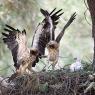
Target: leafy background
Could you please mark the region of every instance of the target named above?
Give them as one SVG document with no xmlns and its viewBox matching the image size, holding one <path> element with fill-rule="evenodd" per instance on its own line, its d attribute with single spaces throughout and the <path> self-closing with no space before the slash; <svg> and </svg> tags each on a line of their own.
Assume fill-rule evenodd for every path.
<svg viewBox="0 0 95 95">
<path fill-rule="evenodd" d="M 5 24 L 8 24 L 14 27 L 14 28 L 18 28 L 20 30 L 26 29 L 27 33 L 28 43 L 29 48 L 31 46 L 32 38 L 34 32 L 38 23 L 42 21 L 43 17 L 41 13 L 40 12 L 40 8 L 46 9 L 49 11 L 50 11 L 55 8 L 59 9 L 63 9 L 64 13 L 61 17 L 57 28 L 56 31 L 56 36 L 60 32 L 65 24 L 73 13 L 76 12 L 77 14 L 75 21 L 71 24 L 71 26 L 67 29 L 65 34 L 61 41 L 60 50 L 60 55 L 61 57 L 59 59 L 60 67 L 63 67 L 64 65 L 71 64 L 74 62 L 73 58 L 76 57 L 80 57 L 80 59 L 84 62 L 90 63 L 89 60 L 92 60 L 93 56 L 93 42 L 91 30 L 91 21 L 90 14 L 84 2 L 84 0 L 0 0 L 0 75 L 7 76 L 11 74 L 15 70 L 13 66 L 13 62 L 12 58 L 11 53 L 5 44 L 3 43 L 2 38 L 1 32 L 3 32 L 3 28 L 5 27 Z M 43 61 L 46 65 L 46 59 L 42 60 L 38 63 L 36 68 L 40 71 L 43 67 Z M 62 57 L 66 57 L 67 58 L 62 58 Z"/>
</svg>

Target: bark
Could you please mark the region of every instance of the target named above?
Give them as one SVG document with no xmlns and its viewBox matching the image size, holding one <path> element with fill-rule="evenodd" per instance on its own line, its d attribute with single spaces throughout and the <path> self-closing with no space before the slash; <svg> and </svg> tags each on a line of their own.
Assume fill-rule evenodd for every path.
<svg viewBox="0 0 95 95">
<path fill-rule="evenodd" d="M 93 69 L 95 73 L 95 0 L 87 0 L 88 5 L 91 16 L 92 22 L 92 35 L 94 42 L 94 49 L 93 62 Z"/>
</svg>

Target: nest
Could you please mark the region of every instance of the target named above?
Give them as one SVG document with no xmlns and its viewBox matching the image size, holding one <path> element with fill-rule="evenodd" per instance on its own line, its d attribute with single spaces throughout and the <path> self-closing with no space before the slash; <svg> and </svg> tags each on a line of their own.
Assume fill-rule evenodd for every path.
<svg viewBox="0 0 95 95">
<path fill-rule="evenodd" d="M 59 70 L 45 72 L 41 71 L 31 75 L 28 74 L 20 76 L 16 78 L 12 81 L 9 83 L 7 82 L 8 78 L 3 79 L 0 83 L 0 95 L 95 95 L 95 91 L 94 86 L 95 86 L 94 81 L 95 81 L 95 77 L 94 76 L 91 80 L 91 75 L 93 75 L 92 72 L 81 71 L 75 72 L 69 72 L 68 70 L 64 70 L 63 69 Z M 90 79 L 89 77 L 90 75 Z"/>
</svg>

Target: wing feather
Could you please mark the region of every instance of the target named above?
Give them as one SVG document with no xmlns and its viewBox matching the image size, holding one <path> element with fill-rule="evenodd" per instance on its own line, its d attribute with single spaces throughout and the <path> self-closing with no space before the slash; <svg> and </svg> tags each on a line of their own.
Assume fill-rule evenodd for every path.
<svg viewBox="0 0 95 95">
<path fill-rule="evenodd" d="M 46 44 L 51 40 L 51 32 L 50 32 L 52 28 L 53 26 L 52 35 L 52 40 L 56 38 L 55 37 L 54 33 L 57 23 L 58 25 L 58 20 L 63 13 L 62 11 L 61 13 L 62 9 L 61 9 L 56 12 L 55 13 L 56 7 L 54 10 L 51 10 L 53 11 L 49 13 L 47 10 L 43 10 L 43 9 L 40 10 L 42 14 L 43 14 L 45 18 L 38 26 L 35 32 L 33 37 L 32 46 L 38 48 L 40 55 L 44 55 L 45 51 Z M 47 17 L 50 17 L 52 21 L 53 22 L 50 22 L 49 18 Z M 50 24 L 51 25 L 50 23 L 53 23 L 53 25 L 51 28 Z"/>
<path fill-rule="evenodd" d="M 49 28 L 50 26 L 49 27 L 49 23 L 46 18 L 43 22 L 42 20 L 42 23 L 39 24 L 36 31 L 35 32 L 32 46 L 32 47 L 36 48 L 35 47 L 40 51 L 38 52 L 42 55 L 44 55 L 44 51 L 45 51 L 46 44 L 50 38 Z M 41 13 L 45 16 L 47 16 L 48 13 L 45 11 L 41 9 Z"/>
<path fill-rule="evenodd" d="M 43 56 L 45 52 L 46 45 L 50 40 L 54 40 L 55 38 L 55 33 L 54 33 L 57 23 L 58 25 L 58 20 L 63 13 L 62 11 L 61 13 L 61 10 L 56 11 L 58 12 L 55 11 L 56 9 L 57 8 L 53 9 L 50 13 L 46 10 L 40 9 L 42 10 L 40 10 L 43 15 L 44 15 L 45 19 L 40 23 L 39 24 L 37 27 L 35 32 L 34 33 L 33 39 L 32 42 L 32 46 L 33 48 L 37 48 L 39 52 L 39 54 L 36 59 L 34 63 L 32 64 L 33 68 L 39 60 L 39 57 L 40 59 L 42 55 Z M 51 32 L 50 31 L 52 31 L 52 35 Z"/>
<path fill-rule="evenodd" d="M 5 44 L 7 44 L 8 47 L 11 51 L 13 58 L 14 64 L 15 62 L 14 66 L 17 68 L 19 68 L 19 64 L 20 65 L 18 61 L 19 61 L 19 59 L 23 57 L 24 54 L 22 53 L 25 51 L 26 53 L 27 51 L 26 52 L 25 49 L 26 51 L 27 46 L 26 48 L 26 31 L 25 30 L 21 32 L 17 29 L 15 29 L 12 27 L 8 25 L 5 25 L 7 26 L 3 29 L 7 32 L 6 33 L 2 33 L 3 37 L 4 36 L 3 40 Z"/>
<path fill-rule="evenodd" d="M 57 42 L 59 43 L 64 34 L 65 30 L 68 28 L 75 18 L 76 17 L 76 13 L 75 13 L 72 15 L 71 16 L 69 20 L 66 24 L 63 29 L 59 34 L 56 39 Z"/>
</svg>

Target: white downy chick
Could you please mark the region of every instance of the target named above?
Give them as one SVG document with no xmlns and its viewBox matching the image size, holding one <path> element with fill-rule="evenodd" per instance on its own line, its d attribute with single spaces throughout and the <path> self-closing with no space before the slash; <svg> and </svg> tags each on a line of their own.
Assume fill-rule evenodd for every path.
<svg viewBox="0 0 95 95">
<path fill-rule="evenodd" d="M 78 71 L 82 69 L 83 69 L 83 64 L 82 66 L 80 58 L 74 58 L 75 62 L 74 63 L 70 65 L 70 70 L 71 72 Z"/>
</svg>

